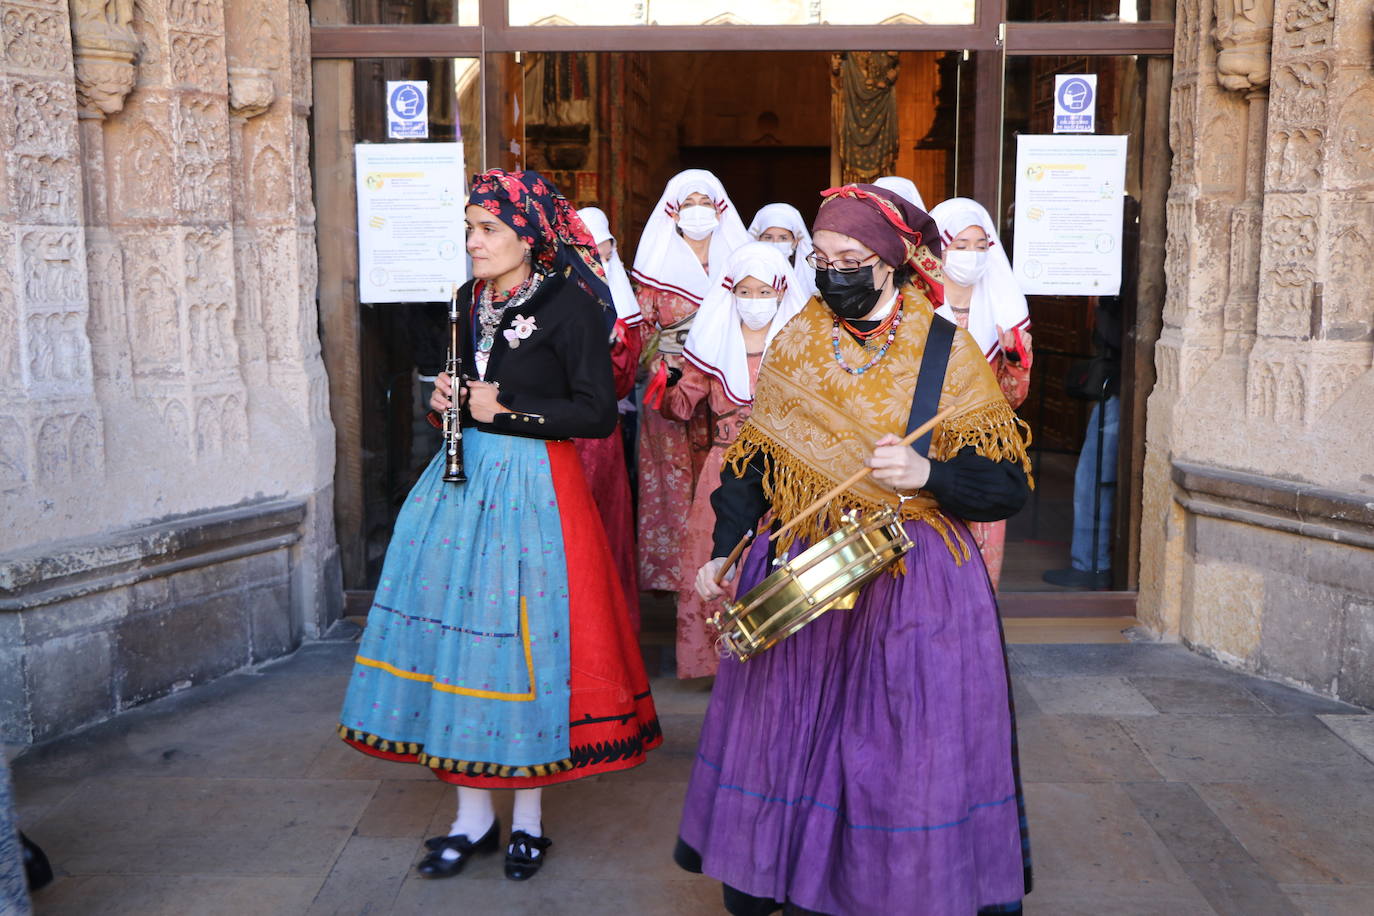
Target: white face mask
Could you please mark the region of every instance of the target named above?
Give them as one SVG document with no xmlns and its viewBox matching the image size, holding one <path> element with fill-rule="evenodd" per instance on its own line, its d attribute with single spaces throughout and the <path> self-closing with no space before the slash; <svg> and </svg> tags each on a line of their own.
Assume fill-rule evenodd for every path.
<svg viewBox="0 0 1374 916">
<path fill-rule="evenodd" d="M 718 217 L 714 207 L 705 205 L 691 205 L 683 207 L 679 212 L 678 226 L 687 237 L 697 241 L 707 238 L 719 225 Z"/>
<path fill-rule="evenodd" d="M 736 309 L 743 323 L 752 330 L 760 330 L 769 325 L 777 313 L 779 301 L 776 297 L 762 298 L 743 298 L 737 295 L 734 298 Z"/>
<path fill-rule="evenodd" d="M 950 250 L 945 253 L 944 264 L 944 272 L 947 278 L 958 285 L 966 287 L 974 286 L 985 273 L 987 267 L 988 251 Z"/>
<path fill-rule="evenodd" d="M 795 249 L 793 243 L 784 241 L 774 241 L 766 243 L 771 245 L 783 255 L 790 263 Z"/>
</svg>

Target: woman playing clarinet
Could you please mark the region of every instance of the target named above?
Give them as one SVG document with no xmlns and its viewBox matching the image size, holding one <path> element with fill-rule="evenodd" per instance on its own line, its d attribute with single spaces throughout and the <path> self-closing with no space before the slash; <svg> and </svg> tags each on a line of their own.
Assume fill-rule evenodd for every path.
<svg viewBox="0 0 1374 916">
<path fill-rule="evenodd" d="M 428 767 L 438 778 L 457 786 L 457 813 L 448 835 L 432 838 L 417 872 L 432 879 L 457 875 L 471 856 L 498 848 L 500 831 L 489 790 L 516 789 L 504 872 L 512 880 L 529 879 L 540 867 L 552 841 L 543 832 L 540 791 L 544 786 L 636 766 L 662 738 L 622 590 L 572 438 L 606 436 L 616 428 L 617 412 L 608 341 L 615 313 L 591 237 L 566 200 L 538 173 L 493 170 L 474 177 L 467 208 L 467 243 L 475 278 L 457 294 L 464 319 L 463 380 L 440 374 L 430 406 L 443 415 L 456 395 L 463 410 L 465 483 L 445 482 L 442 449 L 408 496 L 395 528 L 341 714 L 340 735 L 364 754 Z"/>
</svg>

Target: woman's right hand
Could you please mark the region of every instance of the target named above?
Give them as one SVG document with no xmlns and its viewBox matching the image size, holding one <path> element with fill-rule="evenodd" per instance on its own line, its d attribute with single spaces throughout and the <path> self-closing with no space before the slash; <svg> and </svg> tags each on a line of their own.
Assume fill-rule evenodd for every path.
<svg viewBox="0 0 1374 916">
<path fill-rule="evenodd" d="M 439 374 L 435 380 L 435 389 L 429 402 L 431 409 L 440 414 L 444 413 L 450 408 L 453 389 L 452 382 L 448 374 L 444 372 Z M 460 404 L 466 401 L 466 388 L 459 388 Z"/>
<path fill-rule="evenodd" d="M 727 561 L 727 557 L 718 557 L 709 561 L 699 569 L 695 582 L 695 587 L 698 594 L 702 599 L 707 601 L 719 599 L 726 597 L 727 593 L 716 581 L 717 575 Z M 726 578 L 727 582 L 733 578 L 734 570 Z"/>
</svg>

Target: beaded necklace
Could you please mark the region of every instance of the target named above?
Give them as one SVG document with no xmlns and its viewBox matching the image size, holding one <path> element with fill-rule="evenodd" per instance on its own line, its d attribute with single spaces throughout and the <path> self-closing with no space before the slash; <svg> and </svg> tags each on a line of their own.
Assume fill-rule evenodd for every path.
<svg viewBox="0 0 1374 916">
<path fill-rule="evenodd" d="M 902 321 L 904 301 L 900 295 L 895 310 L 888 320 L 870 332 L 868 336 L 875 336 L 884 329 L 884 325 L 888 325 L 886 339 L 873 357 L 865 364 L 857 368 L 851 367 L 843 357 L 840 345 L 840 335 L 842 320 L 838 316 L 834 319 L 832 327 L 832 344 L 834 357 L 838 365 L 848 374 L 857 376 L 863 374 L 879 362 L 886 355 L 895 338 Z M 870 345 L 860 340 L 866 350 L 871 349 Z M 847 322 L 843 322 L 846 328 L 851 328 Z"/>
<path fill-rule="evenodd" d="M 545 275 L 535 270 L 503 300 L 497 301 L 492 283 L 484 283 L 478 301 L 475 355 L 479 378 L 484 378 L 497 330 L 501 324 L 507 311 L 529 301 L 542 283 Z"/>
</svg>

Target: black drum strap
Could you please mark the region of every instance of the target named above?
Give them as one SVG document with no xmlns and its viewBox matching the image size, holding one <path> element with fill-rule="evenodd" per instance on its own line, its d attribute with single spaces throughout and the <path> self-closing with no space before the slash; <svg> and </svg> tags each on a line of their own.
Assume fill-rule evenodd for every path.
<svg viewBox="0 0 1374 916">
<path fill-rule="evenodd" d="M 908 435 L 937 413 L 956 327 L 954 323 L 935 313 L 932 319 L 914 391 L 911 411 L 906 430 Z M 922 456 L 928 456 L 933 430 L 921 436 L 912 446 Z"/>
</svg>

